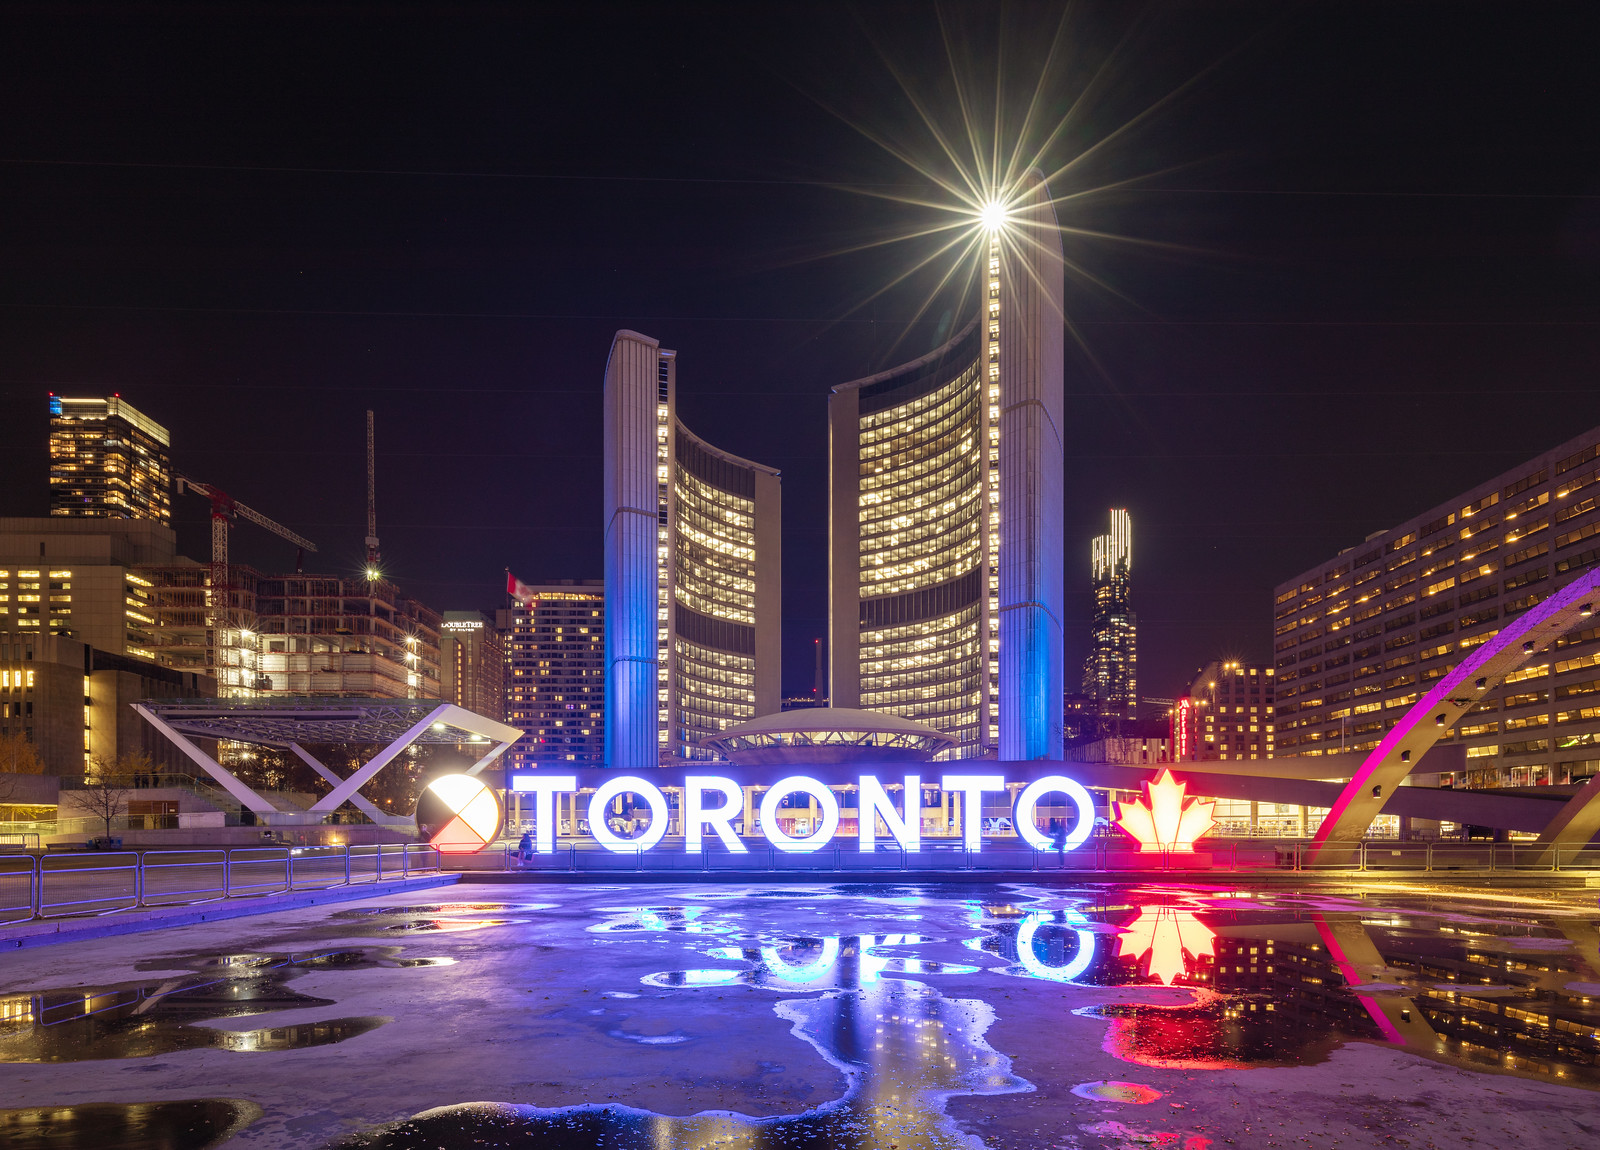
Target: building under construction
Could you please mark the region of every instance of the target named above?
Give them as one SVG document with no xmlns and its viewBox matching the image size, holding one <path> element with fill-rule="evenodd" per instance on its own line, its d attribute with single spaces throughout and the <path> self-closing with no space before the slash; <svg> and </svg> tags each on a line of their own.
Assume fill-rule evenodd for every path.
<svg viewBox="0 0 1600 1150">
<path fill-rule="evenodd" d="M 390 580 L 299 574 L 258 577 L 256 613 L 261 695 L 327 695 L 347 697 L 440 698 L 440 614 L 406 596 Z"/>
</svg>

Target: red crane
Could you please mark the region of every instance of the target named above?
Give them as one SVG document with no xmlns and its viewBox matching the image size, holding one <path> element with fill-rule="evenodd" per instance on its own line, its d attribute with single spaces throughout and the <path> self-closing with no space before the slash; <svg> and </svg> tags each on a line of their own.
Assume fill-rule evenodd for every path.
<svg viewBox="0 0 1600 1150">
<path fill-rule="evenodd" d="M 219 488 L 177 474 L 177 490 L 180 495 L 187 489 L 210 500 L 212 509 L 212 547 L 211 580 L 213 610 L 217 613 L 216 624 L 225 627 L 232 626 L 229 617 L 231 604 L 228 550 L 230 520 L 237 518 L 251 522 L 295 544 L 304 551 L 317 551 L 315 544 L 289 529 L 235 500 Z"/>
</svg>

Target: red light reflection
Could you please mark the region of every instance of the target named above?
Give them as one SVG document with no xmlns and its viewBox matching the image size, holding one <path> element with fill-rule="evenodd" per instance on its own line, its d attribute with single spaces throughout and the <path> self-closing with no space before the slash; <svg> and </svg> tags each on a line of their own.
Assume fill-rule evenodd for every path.
<svg viewBox="0 0 1600 1150">
<path fill-rule="evenodd" d="M 1214 957 L 1215 932 L 1197 919 L 1193 910 L 1168 906 L 1144 906 L 1135 920 L 1123 928 L 1119 941 L 1119 957 L 1140 957 L 1148 952 L 1145 973 L 1169 986 L 1186 971 L 1185 951 L 1196 961 L 1201 957 Z"/>
</svg>

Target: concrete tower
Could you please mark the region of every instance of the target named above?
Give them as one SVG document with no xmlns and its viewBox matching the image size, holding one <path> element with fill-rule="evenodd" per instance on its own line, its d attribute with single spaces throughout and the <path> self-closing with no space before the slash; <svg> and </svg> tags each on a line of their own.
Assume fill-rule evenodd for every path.
<svg viewBox="0 0 1600 1150">
<path fill-rule="evenodd" d="M 629 770 L 655 766 L 666 760 L 713 758 L 699 741 L 733 724 L 781 709 L 781 565 L 779 472 L 715 448 L 682 426 L 675 413 L 675 354 L 648 336 L 622 330 L 615 336 L 606 370 L 604 393 L 605 474 L 606 764 Z"/>
<path fill-rule="evenodd" d="M 1007 219 L 980 251 L 980 312 L 946 344 L 905 365 L 834 388 L 830 403 L 830 699 L 833 706 L 884 710 L 933 726 L 956 742 L 941 758 L 1061 759 L 1063 719 L 1063 367 L 1062 254 L 1048 186 L 1034 173 L 1008 205 Z"/>
</svg>

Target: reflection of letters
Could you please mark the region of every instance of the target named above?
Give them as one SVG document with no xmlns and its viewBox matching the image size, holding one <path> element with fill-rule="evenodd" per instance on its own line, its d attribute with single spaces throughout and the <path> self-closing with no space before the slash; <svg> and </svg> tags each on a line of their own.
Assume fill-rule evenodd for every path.
<svg viewBox="0 0 1600 1150">
<path fill-rule="evenodd" d="M 1040 960 L 1034 950 L 1034 940 L 1040 925 L 1049 925 L 1041 913 L 1035 912 L 1028 915 L 1019 928 L 1016 945 L 1019 963 L 1030 975 L 1055 981 L 1070 982 L 1081 976 L 1094 960 L 1095 936 L 1086 918 L 1078 910 L 1069 910 L 1065 913 L 1068 925 L 1076 928 L 1076 950 L 1070 962 L 1058 967 L 1050 965 Z"/>
<path fill-rule="evenodd" d="M 676 777 L 661 770 L 652 779 L 637 775 L 618 775 L 582 784 L 585 791 L 594 786 L 586 805 L 590 836 L 609 852 L 630 854 L 655 849 L 666 835 L 672 811 L 665 791 L 681 791 L 682 830 L 685 853 L 699 853 L 707 846 L 707 826 L 728 853 L 745 854 L 750 850 L 732 822 L 743 815 L 746 785 L 764 790 L 758 805 L 760 834 L 775 850 L 795 854 L 812 853 L 832 844 L 841 817 L 836 789 L 850 786 L 843 782 L 825 783 L 808 775 L 792 775 L 771 784 L 745 784 L 724 775 L 688 774 Z M 876 851 L 880 818 L 896 845 L 911 854 L 922 851 L 922 775 L 905 774 L 899 814 L 893 796 L 876 774 L 857 775 L 859 797 L 857 838 L 862 853 Z M 1077 848 L 1093 830 L 1093 801 L 1081 784 L 1064 776 L 1050 775 L 1032 781 L 1018 796 L 1016 831 L 1035 850 L 1055 849 L 1034 825 L 1033 809 L 1043 795 L 1053 792 L 1067 794 L 1077 808 L 1077 818 L 1065 849 Z M 533 795 L 533 839 L 536 853 L 553 854 L 556 840 L 555 795 L 580 791 L 579 776 L 540 773 L 510 775 L 509 791 Z M 980 851 L 983 843 L 983 796 L 1007 790 L 1005 775 L 943 775 L 941 788 L 961 796 L 962 842 L 967 851 Z M 649 810 L 649 825 L 630 838 L 611 824 L 610 804 L 627 793 L 637 796 Z M 781 804 L 792 794 L 805 794 L 815 803 L 816 823 L 796 818 L 787 830 L 779 824 L 779 816 L 797 813 Z M 744 836 L 756 829 L 745 825 Z"/>
<path fill-rule="evenodd" d="M 771 946 L 763 946 L 760 951 L 763 962 L 772 975 L 788 983 L 809 983 L 828 973 L 838 961 L 840 946 L 839 936 L 830 936 L 821 939 L 821 953 L 809 962 L 801 964 L 790 964 L 781 957 L 778 948 Z"/>
</svg>

